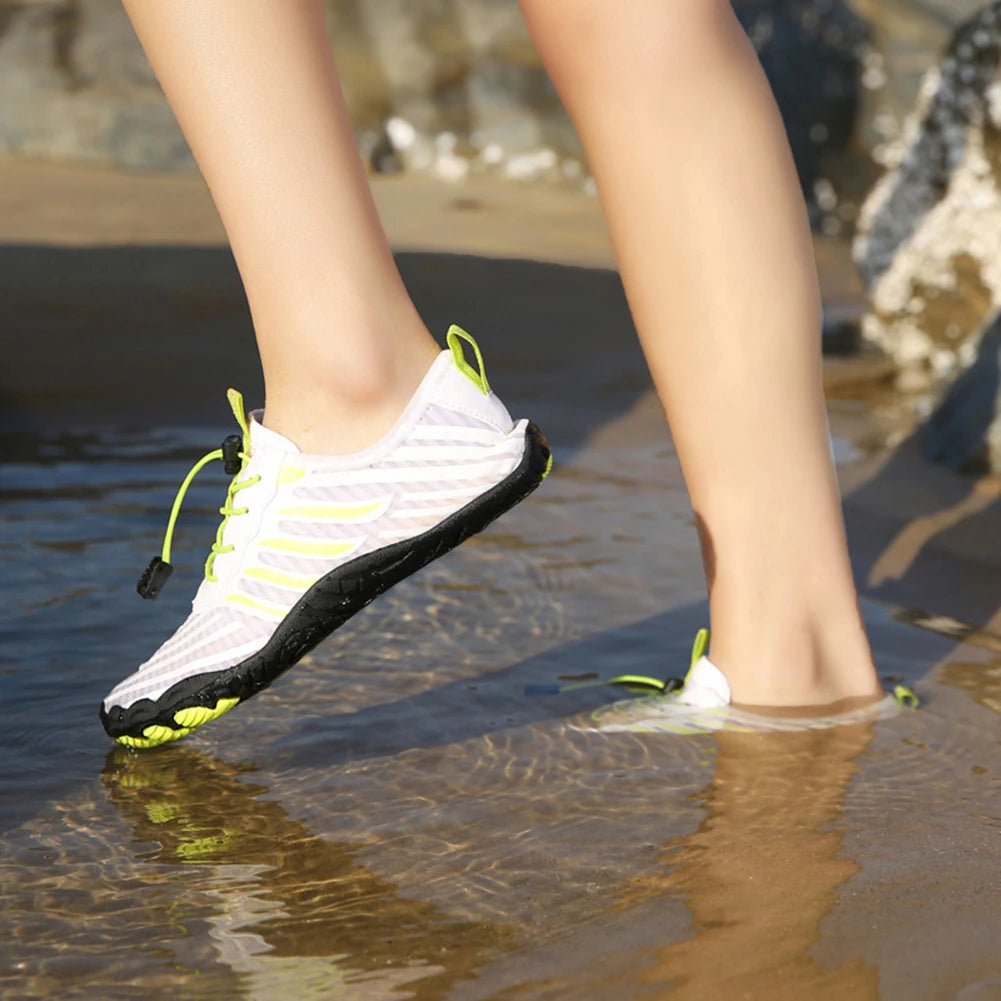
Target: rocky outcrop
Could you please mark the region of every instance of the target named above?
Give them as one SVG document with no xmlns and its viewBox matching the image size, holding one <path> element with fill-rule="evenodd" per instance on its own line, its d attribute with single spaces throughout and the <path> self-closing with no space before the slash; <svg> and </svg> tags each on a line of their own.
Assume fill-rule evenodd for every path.
<svg viewBox="0 0 1001 1001">
<path fill-rule="evenodd" d="M 510 157 L 547 150 L 546 155 L 516 162 L 510 170 L 515 175 L 552 171 L 558 160 L 576 161 L 565 171 L 573 180 L 583 176 L 578 142 L 528 38 L 517 4 L 490 0 L 329 0 L 329 22 L 345 91 L 361 148 L 377 168 L 438 169 L 448 177 L 460 176 L 472 162 L 504 170 Z M 193 168 L 192 158 L 118 0 L 0 0 L 0 153 L 107 163 L 127 167 L 167 169 Z"/>
<path fill-rule="evenodd" d="M 361 148 L 375 169 L 430 170 L 454 179 L 481 168 L 518 178 L 541 177 L 587 182 L 581 148 L 533 48 L 515 0 L 328 0 L 331 33 Z M 103 162 L 132 167 L 170 169 L 192 167 L 191 157 L 117 0 L 0 0 L 0 152 Z M 829 176 L 832 160 L 850 148 L 859 130 L 858 111 L 888 79 L 871 40 L 896 37 L 881 28 L 881 18 L 909 10 L 909 65 L 919 61 L 950 12 L 977 0 L 735 0 L 736 9 L 774 86 L 794 150 L 804 189 L 821 215 L 833 218 L 843 181 Z"/>
<path fill-rule="evenodd" d="M 870 291 L 871 309 L 863 324 L 863 335 L 886 352 L 898 364 L 898 387 L 914 396 L 917 407 L 927 413 L 955 379 L 984 355 L 979 351 L 1001 303 L 1001 33 L 1001 4 L 995 1 L 958 29 L 941 64 L 926 75 L 918 105 L 893 156 L 891 167 L 864 205 L 855 246 L 855 259 Z M 937 419 L 932 452 L 954 465 L 963 465 L 970 457 L 970 442 L 959 447 L 955 421 L 956 406 L 950 403 Z M 961 384 L 976 396 L 978 408 L 991 394 L 989 362 L 982 361 Z M 970 388 L 973 377 L 987 380 L 984 390 Z M 938 433 L 948 426 L 952 431 L 943 437 Z"/>
<path fill-rule="evenodd" d="M 104 162 L 133 167 L 173 169 L 194 167 L 191 155 L 118 0 L 29 0 L 0 5 L 0 153 L 52 158 Z"/>
</svg>

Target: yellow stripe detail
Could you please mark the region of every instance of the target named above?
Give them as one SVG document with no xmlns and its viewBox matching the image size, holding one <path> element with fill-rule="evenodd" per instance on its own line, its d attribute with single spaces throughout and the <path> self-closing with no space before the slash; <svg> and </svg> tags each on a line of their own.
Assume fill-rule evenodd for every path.
<svg viewBox="0 0 1001 1001">
<path fill-rule="evenodd" d="M 176 854 L 182 858 L 189 859 L 195 859 L 229 850 L 231 855 L 235 838 L 227 833 L 179 841 L 175 849 Z"/>
<path fill-rule="evenodd" d="M 321 518 L 326 519 L 349 520 L 361 518 L 372 513 L 385 505 L 385 501 L 379 501 L 372 503 L 353 506 L 338 506 L 328 505 L 306 506 L 282 509 L 278 511 L 279 515 L 309 518 Z"/>
<path fill-rule="evenodd" d="M 280 484 L 285 484 L 297 481 L 305 475 L 305 470 L 300 468 L 289 466 L 285 466 L 280 469 L 278 480 Z"/>
<path fill-rule="evenodd" d="M 279 551 L 318 556 L 336 556 L 353 550 L 357 545 L 356 540 L 336 543 L 318 543 L 305 540 L 301 541 L 276 538 L 271 538 L 260 541 L 259 546 Z"/>
<path fill-rule="evenodd" d="M 316 576 L 299 576 L 282 573 L 278 571 L 259 567 L 254 567 L 245 571 L 243 575 L 282 586 L 302 590 L 308 589 L 320 578 Z"/>
<path fill-rule="evenodd" d="M 146 806 L 146 814 L 148 819 L 155 824 L 160 824 L 167 823 L 177 818 L 181 812 L 181 807 L 175 803 L 163 802 L 165 803 L 152 803 Z"/>
<path fill-rule="evenodd" d="M 283 618 L 287 611 L 272 605 L 268 605 L 242 594 L 231 594 L 225 599 L 226 603 L 241 605 L 263 612 L 275 618 Z"/>
</svg>

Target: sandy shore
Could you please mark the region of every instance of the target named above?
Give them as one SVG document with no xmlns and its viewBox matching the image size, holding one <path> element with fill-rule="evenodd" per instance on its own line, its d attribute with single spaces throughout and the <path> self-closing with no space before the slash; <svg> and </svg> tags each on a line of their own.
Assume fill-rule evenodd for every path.
<svg viewBox="0 0 1001 1001">
<path fill-rule="evenodd" d="M 8 430 L 49 430 L 74 422 L 199 424 L 224 419 L 221 397 L 227 385 L 242 386 L 248 399 L 261 398 L 261 382 L 244 298 L 218 216 L 199 176 L 191 174 L 144 174 L 0 159 L 0 290 L 5 304 L 8 362 L 0 381 L 0 406 Z M 451 185 L 424 176 L 392 175 L 372 178 L 375 196 L 406 282 L 432 330 L 458 319 L 489 343 L 492 370 L 508 400 L 546 407 L 537 383 L 558 368 L 561 405 L 547 415 L 550 434 L 576 447 L 600 431 L 642 436 L 664 434 L 634 337 L 622 337 L 632 327 L 597 201 L 581 191 L 474 179 Z M 835 434 L 857 443 L 860 457 L 841 466 L 846 510 L 860 577 L 871 595 L 1001 628 L 998 568 L 1001 564 L 1001 506 L 993 480 L 978 485 L 923 462 L 913 439 L 890 451 L 881 445 L 889 433 L 906 439 L 906 426 L 887 416 L 889 365 L 868 356 L 824 359 Z M 816 247 L 826 312 L 835 319 L 852 318 L 863 308 L 861 289 L 844 243 L 818 238 Z M 628 390 L 596 409 L 588 394 L 597 370 L 620 365 Z M 930 575 L 912 571 L 927 563 Z"/>
<path fill-rule="evenodd" d="M 7 158 L 0 160 L 0 242 L 11 244 L 41 244 L 68 247 L 102 247 L 128 245 L 208 247 L 225 244 L 225 233 L 202 179 L 194 173 L 141 173 Z M 424 175 L 394 174 L 373 176 L 371 182 L 383 223 L 395 249 L 525 258 L 586 267 L 613 267 L 613 259 L 597 199 L 575 189 L 501 182 L 494 178 L 449 184 Z"/>
<path fill-rule="evenodd" d="M 614 257 L 597 198 L 576 188 L 500 181 L 496 178 L 473 178 L 450 184 L 422 174 L 387 174 L 370 178 L 379 213 L 394 249 L 517 258 L 594 268 L 615 268 Z M 225 233 L 202 179 L 194 173 L 143 173 L 0 157 L 0 243 L 69 247 L 152 246 L 212 247 L 225 244 Z M 815 246 L 826 308 L 840 316 L 853 316 L 862 308 L 863 291 L 844 241 L 817 237 Z"/>
<path fill-rule="evenodd" d="M 242 294 L 220 221 L 201 178 L 194 174 L 144 174 L 12 159 L 0 160 L 0 283 L 9 329 L 15 331 L 9 375 L 0 383 L 5 417 L 17 427 L 66 419 L 61 402 L 86 401 L 104 413 L 161 415 L 145 390 L 162 370 L 189 369 L 184 402 L 193 421 L 205 416 L 206 374 L 225 362 L 241 385 L 260 386 Z M 542 273 L 554 281 L 552 268 L 517 267 L 519 261 L 555 266 L 565 280 L 576 269 L 589 269 L 601 288 L 616 289 L 614 259 L 597 199 L 576 189 L 512 184 L 482 178 L 451 185 L 422 175 L 383 175 L 372 178 L 375 197 L 393 247 L 401 256 L 401 267 L 434 330 L 458 318 L 478 330 L 499 316 L 519 320 L 519 305 L 539 306 L 545 297 L 545 313 L 564 330 L 578 311 L 558 309 L 557 298 L 538 286 Z M 827 315 L 836 322 L 859 315 L 863 294 L 843 242 L 818 239 L 816 246 Z M 886 379 L 890 369 L 881 359 L 829 358 L 824 369 L 828 388 L 838 392 Z M 507 270 L 461 269 L 460 259 L 508 260 Z M 126 358 L 133 376 L 124 387 L 117 371 Z M 594 321 L 574 328 L 586 340 Z M 183 361 L 199 353 L 204 364 L 190 367 Z M 137 345 L 155 343 L 155 352 L 136 350 Z M 619 307 L 615 315 L 628 327 L 629 319 Z"/>
</svg>

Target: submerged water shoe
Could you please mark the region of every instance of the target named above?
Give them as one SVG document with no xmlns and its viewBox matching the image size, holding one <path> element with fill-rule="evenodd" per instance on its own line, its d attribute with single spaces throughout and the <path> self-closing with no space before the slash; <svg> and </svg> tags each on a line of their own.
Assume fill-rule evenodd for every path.
<svg viewBox="0 0 1001 1001">
<path fill-rule="evenodd" d="M 591 714 L 587 729 L 608 732 L 703 734 L 721 731 L 740 732 L 773 732 L 813 730 L 886 718 L 918 705 L 917 696 L 908 687 L 897 685 L 881 699 L 862 707 L 834 713 L 817 713 L 809 710 L 787 714 L 759 712 L 732 706 L 730 686 L 725 676 L 706 656 L 710 632 L 704 628 L 696 635 L 689 670 L 683 682 L 676 686 L 659 682 L 669 693 L 617 702 L 599 709 Z M 627 675 L 630 683 L 644 682 L 652 687 L 656 680 Z"/>
<path fill-rule="evenodd" d="M 261 425 L 259 412 L 246 419 L 240 395 L 231 389 L 229 399 L 242 432 L 199 461 L 183 483 L 171 513 L 162 555 L 152 561 L 138 584 L 142 596 L 155 598 L 170 572 L 170 540 L 185 489 L 202 466 L 219 457 L 234 476 L 222 509 L 223 518 L 188 618 L 154 655 L 113 689 L 101 706 L 100 717 L 109 735 L 126 746 L 146 748 L 178 739 L 260 691 L 379 594 L 480 530 L 535 489 L 551 469 L 552 457 L 541 431 L 524 419 L 515 423 L 488 384 L 479 350 L 466 332 L 452 326 L 447 349 L 439 355 L 396 425 L 374 446 L 349 456 L 306 455 L 287 439 Z M 464 342 L 476 352 L 476 369 L 464 359 Z"/>
</svg>

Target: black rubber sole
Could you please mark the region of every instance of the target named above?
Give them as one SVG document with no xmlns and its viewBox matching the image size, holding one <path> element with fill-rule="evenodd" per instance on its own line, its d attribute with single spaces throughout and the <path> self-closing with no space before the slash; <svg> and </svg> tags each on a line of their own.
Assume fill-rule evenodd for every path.
<svg viewBox="0 0 1001 1001">
<path fill-rule="evenodd" d="M 450 551 L 529 495 L 542 482 L 552 466 L 551 452 L 545 438 L 533 423 L 526 428 L 526 448 L 519 466 L 501 482 L 425 533 L 352 560 L 321 578 L 300 598 L 261 650 L 230 669 L 191 677 L 175 684 L 156 700 L 142 699 L 125 708 L 100 709 L 101 721 L 110 737 L 132 746 L 153 746 L 184 735 L 201 723 L 187 725 L 174 718 L 180 711 L 201 708 L 205 723 L 224 712 L 219 705 L 236 705 L 266 688 L 341 625 L 393 585 Z"/>
</svg>

